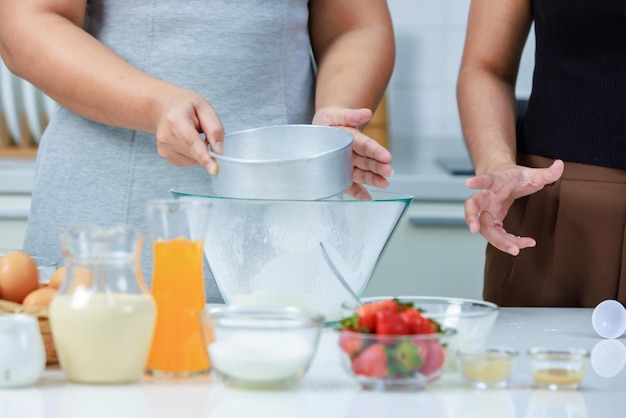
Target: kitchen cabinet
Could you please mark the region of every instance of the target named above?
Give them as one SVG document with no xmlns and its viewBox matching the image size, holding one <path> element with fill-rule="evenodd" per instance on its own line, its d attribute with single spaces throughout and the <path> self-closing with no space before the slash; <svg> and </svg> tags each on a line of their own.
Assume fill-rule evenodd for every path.
<svg viewBox="0 0 626 418">
<path fill-rule="evenodd" d="M 463 201 L 453 201 L 443 202 L 414 200 L 399 223 L 381 259 L 365 292 L 364 296 L 391 296 L 406 295 L 443 296 L 482 299 L 483 275 L 486 241 L 480 234 L 471 234 L 465 223 L 463 209 Z"/>
</svg>

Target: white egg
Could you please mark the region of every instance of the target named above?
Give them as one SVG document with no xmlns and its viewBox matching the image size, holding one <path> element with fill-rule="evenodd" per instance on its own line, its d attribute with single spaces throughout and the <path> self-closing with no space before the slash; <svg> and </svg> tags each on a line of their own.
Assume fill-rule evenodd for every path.
<svg viewBox="0 0 626 418">
<path fill-rule="evenodd" d="M 601 377 L 608 378 L 615 376 L 623 369 L 626 364 L 626 347 L 621 341 L 613 339 L 599 341 L 592 349 L 590 358 L 590 362 L 595 372 Z"/>
<path fill-rule="evenodd" d="M 626 330 L 626 310 L 622 304 L 615 300 L 605 300 L 597 305 L 594 309 L 592 315 L 592 325 L 595 331 L 603 338 L 618 338 L 623 335 Z"/>
</svg>

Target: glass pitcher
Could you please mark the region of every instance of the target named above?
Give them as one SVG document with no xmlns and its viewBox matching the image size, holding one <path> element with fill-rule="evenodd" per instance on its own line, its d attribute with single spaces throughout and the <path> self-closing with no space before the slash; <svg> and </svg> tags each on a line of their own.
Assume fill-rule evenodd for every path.
<svg viewBox="0 0 626 418">
<path fill-rule="evenodd" d="M 72 227 L 61 234 L 61 243 L 67 269 L 60 288 L 50 305 L 49 317 L 52 333 L 60 364 L 69 381 L 80 383 L 130 383 L 138 380 L 143 373 L 151 344 L 156 318 L 156 306 L 144 283 L 139 266 L 142 236 L 139 230 L 129 225 L 119 225 L 106 228 L 87 225 Z"/>
<path fill-rule="evenodd" d="M 210 363 L 200 321 L 200 314 L 206 307 L 203 266 L 204 262 L 204 242 L 211 203 L 198 199 L 171 199 L 150 201 L 146 205 L 149 226 L 151 231 L 153 246 L 153 263 L 151 291 L 157 305 L 158 313 L 154 337 L 146 369 L 147 373 L 155 377 L 166 378 L 189 378 L 205 376 L 210 370 Z"/>
</svg>

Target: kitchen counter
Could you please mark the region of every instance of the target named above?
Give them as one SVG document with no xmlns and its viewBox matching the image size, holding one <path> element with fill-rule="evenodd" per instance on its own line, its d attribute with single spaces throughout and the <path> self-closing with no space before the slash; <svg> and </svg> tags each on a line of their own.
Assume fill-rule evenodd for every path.
<svg viewBox="0 0 626 418">
<path fill-rule="evenodd" d="M 161 383 L 145 381 L 140 384 L 121 386 L 74 385 L 66 383 L 62 371 L 49 368 L 36 386 L 24 389 L 0 390 L 0 417 L 5 418 L 127 418 L 205 417 L 216 418 L 313 418 L 344 418 L 421 416 L 430 418 L 493 417 L 557 417 L 586 418 L 623 416 L 626 405 L 626 372 L 622 371 L 610 378 L 603 378 L 589 366 L 580 390 L 557 392 L 533 389 L 524 353 L 529 346 L 574 346 L 593 350 L 602 341 L 594 332 L 590 323 L 592 309 L 540 308 L 503 308 L 489 339 L 489 344 L 516 347 L 521 353 L 515 364 L 510 389 L 481 391 L 464 388 L 456 372 L 448 372 L 438 381 L 421 391 L 403 392 L 376 392 L 362 390 L 340 369 L 336 344 L 336 336 L 331 329 L 324 330 L 318 351 L 309 372 L 295 389 L 283 391 L 255 391 L 225 388 L 219 381 L 206 380 L 194 383 Z M 609 363 L 619 368 L 617 356 Z"/>
</svg>

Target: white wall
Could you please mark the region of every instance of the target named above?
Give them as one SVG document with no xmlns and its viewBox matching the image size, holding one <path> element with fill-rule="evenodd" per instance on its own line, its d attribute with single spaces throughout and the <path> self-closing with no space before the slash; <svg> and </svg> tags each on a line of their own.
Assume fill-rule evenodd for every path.
<svg viewBox="0 0 626 418">
<path fill-rule="evenodd" d="M 388 90 L 389 127 L 392 153 L 394 149 L 394 140 L 432 140 L 437 137 L 462 137 L 455 96 L 456 81 L 464 44 L 466 24 L 470 0 L 388 0 L 396 33 L 397 52 L 396 65 Z M 531 89 L 534 48 L 534 37 L 532 30 L 522 60 L 517 88 L 518 97 L 527 97 Z"/>
</svg>

